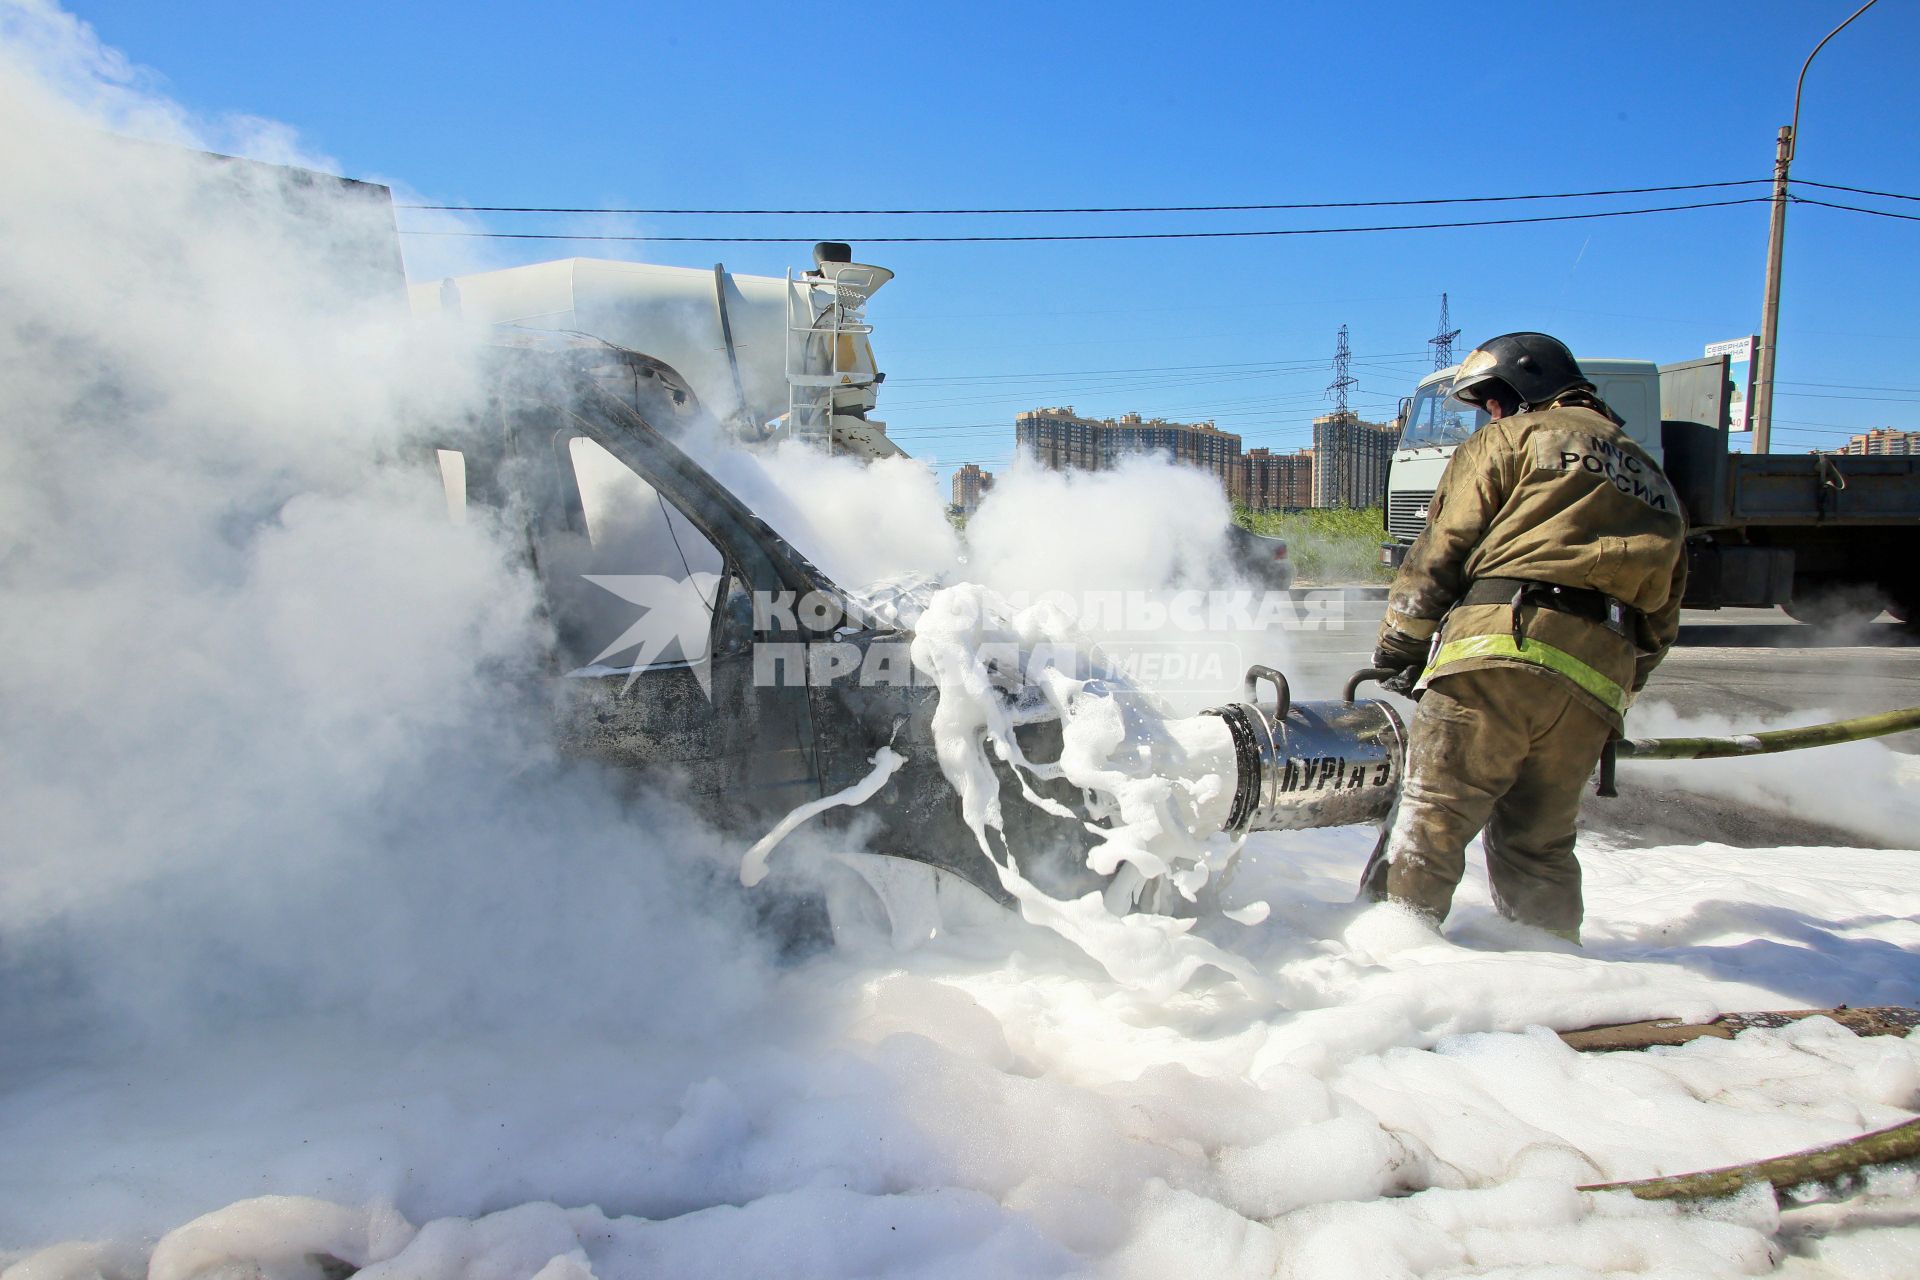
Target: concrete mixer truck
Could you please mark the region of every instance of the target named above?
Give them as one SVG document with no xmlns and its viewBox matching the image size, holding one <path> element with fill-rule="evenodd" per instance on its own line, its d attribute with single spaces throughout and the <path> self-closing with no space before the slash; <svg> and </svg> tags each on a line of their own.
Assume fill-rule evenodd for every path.
<svg viewBox="0 0 1920 1280">
<path fill-rule="evenodd" d="M 857 457 L 879 458 L 903 452 L 886 436 L 885 423 L 870 416 L 884 375 L 876 364 L 863 307 L 894 274 L 886 268 L 854 262 L 845 243 L 823 242 L 814 247 L 814 268 L 781 278 L 731 273 L 720 263 L 709 270 L 625 261 L 575 258 L 422 282 L 409 289 L 414 313 L 516 331 L 582 335 L 649 356 L 682 378 L 718 422 L 744 440 L 756 441 L 783 434 Z"/>
</svg>

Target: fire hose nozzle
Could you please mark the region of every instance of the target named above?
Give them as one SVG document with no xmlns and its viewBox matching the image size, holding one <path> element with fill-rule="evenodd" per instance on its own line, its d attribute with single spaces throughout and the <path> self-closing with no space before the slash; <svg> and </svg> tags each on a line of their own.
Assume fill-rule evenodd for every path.
<svg viewBox="0 0 1920 1280">
<path fill-rule="evenodd" d="M 1397 795 L 1405 760 L 1405 730 L 1393 708 L 1379 700 L 1355 700 L 1358 683 L 1390 673 L 1364 669 L 1347 683 L 1345 701 L 1294 701 L 1283 676 L 1268 667 L 1253 667 L 1247 674 L 1248 700 L 1210 709 L 1207 713 L 1225 721 L 1232 740 L 1237 776 L 1233 801 L 1224 829 L 1237 834 L 1265 830 L 1297 830 L 1382 821 Z M 1277 697 L 1272 705 L 1262 705 L 1253 696 L 1260 682 L 1272 683 Z"/>
</svg>

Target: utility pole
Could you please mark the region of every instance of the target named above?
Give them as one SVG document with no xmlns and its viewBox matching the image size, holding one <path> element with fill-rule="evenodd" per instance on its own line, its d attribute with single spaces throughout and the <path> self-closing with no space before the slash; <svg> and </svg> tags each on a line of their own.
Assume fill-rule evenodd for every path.
<svg viewBox="0 0 1920 1280">
<path fill-rule="evenodd" d="M 1755 382 L 1753 396 L 1753 452 L 1769 452 L 1775 376 L 1779 299 L 1787 202 L 1789 198 L 1789 170 L 1796 149 L 1802 92 L 1807 71 L 1814 58 L 1831 39 L 1878 1 L 1869 0 L 1827 34 L 1806 58 L 1796 84 L 1792 124 L 1782 127 L 1777 135 L 1773 193 L 1761 338 L 1755 354 Z"/>
<path fill-rule="evenodd" d="M 1453 364 L 1453 342 L 1460 334 L 1461 330 L 1450 327 L 1448 293 L 1442 292 L 1439 325 L 1437 336 L 1427 341 L 1435 348 L 1434 367 L 1436 371 L 1447 368 Z"/>
<path fill-rule="evenodd" d="M 1352 416 L 1348 401 L 1349 393 L 1358 386 L 1358 379 L 1352 376 L 1350 370 L 1351 360 L 1348 325 L 1342 324 L 1338 330 L 1336 351 L 1332 366 L 1335 374 L 1335 380 L 1328 386 L 1326 394 L 1335 400 L 1335 414 L 1344 419 Z"/>
</svg>

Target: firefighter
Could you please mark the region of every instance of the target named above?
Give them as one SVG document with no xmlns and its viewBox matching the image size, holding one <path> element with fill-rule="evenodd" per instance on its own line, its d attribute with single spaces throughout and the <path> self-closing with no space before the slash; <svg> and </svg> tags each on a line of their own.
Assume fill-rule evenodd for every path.
<svg viewBox="0 0 1920 1280">
<path fill-rule="evenodd" d="M 1573 850 L 1581 790 L 1628 707 L 1676 636 L 1685 575 L 1684 516 L 1666 476 L 1600 399 L 1565 345 L 1542 333 L 1497 336 L 1467 355 L 1452 387 L 1453 397 L 1485 411 L 1488 423 L 1456 449 L 1430 505 L 1429 520 L 1392 584 L 1373 662 L 1396 673 L 1385 685 L 1420 699 L 1411 725 L 1405 786 L 1363 877 L 1362 895 L 1399 902 L 1440 923 L 1464 871 L 1466 845 L 1481 830 L 1495 904 L 1503 915 L 1577 942 L 1582 915 L 1581 874 Z"/>
</svg>

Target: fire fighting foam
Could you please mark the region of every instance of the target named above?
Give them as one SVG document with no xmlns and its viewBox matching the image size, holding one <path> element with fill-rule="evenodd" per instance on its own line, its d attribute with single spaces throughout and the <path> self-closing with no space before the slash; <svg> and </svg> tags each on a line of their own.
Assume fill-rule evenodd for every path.
<svg viewBox="0 0 1920 1280">
<path fill-rule="evenodd" d="M 374 1277 L 911 1276 L 1743 1275 L 1908 1276 L 1920 1268 L 1913 1177 L 1894 1173 L 1852 1205 L 1784 1211 L 1754 1198 L 1695 1214 L 1571 1191 L 1573 1183 L 1729 1163 L 1844 1137 L 1909 1116 L 1920 1092 L 1920 1048 L 1815 1022 L 1646 1054 L 1579 1057 L 1542 1028 L 1719 1010 L 1911 999 L 1920 982 L 1912 851 L 1588 843 L 1588 950 L 1578 955 L 1500 922 L 1477 875 L 1463 888 L 1450 938 L 1349 899 L 1368 833 L 1332 831 L 1250 839 L 1226 905 L 1268 904 L 1266 921 L 1190 929 L 1270 988 L 1262 997 L 1168 945 L 1166 983 L 1122 982 L 1055 932 L 992 916 L 902 952 L 881 932 L 800 964 L 778 964 L 728 893 L 739 856 L 654 796 L 634 806 L 542 746 L 539 706 L 500 675 L 538 658 L 536 600 L 508 538 L 447 522 L 405 477 L 366 460 L 406 445 L 395 396 L 392 360 L 440 359 L 452 401 L 463 386 L 458 352 L 412 349 L 381 320 L 324 312 L 282 334 L 211 298 L 208 325 L 182 332 L 170 291 L 184 261 L 267 272 L 281 261 L 271 219 L 179 204 L 168 172 L 101 149 L 100 126 L 294 159 L 281 130 L 192 124 L 74 19 L 43 3 L 7 0 L 0 54 L 3 158 L 0 380 L 13 411 L 0 443 L 1 804 L 9 836 L 0 872 L 0 1257 L 7 1280 L 188 1280 L 238 1274 L 313 1280 L 346 1264 Z M 1871 746 L 1836 781 L 1906 805 L 1912 782 Z M 1179 518 L 1144 484 L 1124 523 Z M 136 380 L 114 396 L 92 378 L 102 352 Z M 1143 826 L 1117 857 L 1165 856 Z"/>
</svg>

